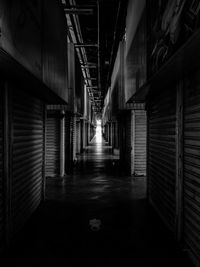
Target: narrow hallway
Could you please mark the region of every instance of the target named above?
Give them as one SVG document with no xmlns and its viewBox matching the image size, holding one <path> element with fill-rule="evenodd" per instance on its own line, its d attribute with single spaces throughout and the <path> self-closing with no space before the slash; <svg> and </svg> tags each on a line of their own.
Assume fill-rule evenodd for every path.
<svg viewBox="0 0 200 267">
<path fill-rule="evenodd" d="M 200 0 L 41 0 L 0 0 L 0 198 L 0 266 L 29 267 L 119 267 L 178 267 L 200 266 L 200 45 Z"/>
<path fill-rule="evenodd" d="M 54 266 L 58 267 L 63 266 L 75 267 L 84 266 L 122 266 L 126 267 L 131 266 L 139 267 L 144 266 L 164 267 L 183 266 L 191 266 L 185 257 L 178 248 L 173 238 L 165 228 L 160 220 L 155 213 L 148 205 L 146 199 L 146 182 L 144 177 L 125 176 L 119 172 L 117 161 L 118 158 L 111 153 L 111 149 L 103 139 L 100 143 L 94 136 L 93 142 L 87 148 L 83 155 L 79 156 L 75 170 L 73 175 L 67 175 L 64 179 L 58 178 L 53 178 L 47 179 L 46 190 L 46 200 L 39 208 L 13 242 L 7 256 L 7 262 L 6 266 L 32 266 L 36 267 L 43 266 Z M 95 223 L 94 219 L 96 219 L 97 225 Z"/>
</svg>

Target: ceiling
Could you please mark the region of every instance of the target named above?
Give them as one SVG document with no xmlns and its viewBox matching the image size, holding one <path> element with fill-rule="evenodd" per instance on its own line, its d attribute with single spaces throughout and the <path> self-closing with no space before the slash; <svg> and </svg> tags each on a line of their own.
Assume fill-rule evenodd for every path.
<svg viewBox="0 0 200 267">
<path fill-rule="evenodd" d="M 93 106 L 94 111 L 98 114 L 101 114 L 103 105 L 104 97 L 110 84 L 110 78 L 119 41 L 124 34 L 124 30 L 127 0 L 121 0 L 63 0 L 64 7 L 70 32 L 71 40 L 75 43 L 75 47 L 81 64 L 83 74 Z"/>
</svg>

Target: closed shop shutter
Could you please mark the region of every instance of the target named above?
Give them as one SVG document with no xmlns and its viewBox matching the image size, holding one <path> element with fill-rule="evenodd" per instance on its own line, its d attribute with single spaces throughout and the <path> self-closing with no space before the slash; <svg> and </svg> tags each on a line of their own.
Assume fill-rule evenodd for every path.
<svg viewBox="0 0 200 267">
<path fill-rule="evenodd" d="M 112 133 L 112 122 L 109 122 L 109 145 L 112 146 L 112 136 L 113 138 Z"/>
<path fill-rule="evenodd" d="M 176 173 L 176 91 L 174 87 L 174 90 L 167 90 L 152 97 L 149 102 L 148 113 L 148 171 L 149 193 L 150 201 L 157 210 L 164 221 L 173 232 L 175 228 L 175 207 L 176 199 L 175 195 Z"/>
<path fill-rule="evenodd" d="M 109 125 L 107 121 L 105 128 L 106 136 L 106 142 L 109 142 Z M 91 124 L 90 127 L 91 129 Z M 90 131 L 91 133 L 91 130 Z M 91 138 L 90 139 L 91 141 Z"/>
<path fill-rule="evenodd" d="M 70 127 L 71 123 L 71 119 L 70 115 L 67 115 L 66 113 L 65 120 L 65 165 L 66 173 L 69 173 L 71 171 L 72 157 L 72 152 L 71 135 L 71 129 Z"/>
<path fill-rule="evenodd" d="M 123 166 L 125 161 L 126 149 L 126 144 L 125 146 L 126 141 L 125 128 L 125 121 L 122 116 L 121 118 L 120 116 L 119 123 L 119 139 L 120 155 L 120 165 Z"/>
<path fill-rule="evenodd" d="M 85 129 L 85 145 L 87 148 L 88 144 L 88 122 L 86 122 Z"/>
<path fill-rule="evenodd" d="M 185 88 L 184 105 L 184 180 L 183 191 L 184 201 L 183 224 L 184 240 L 187 251 L 189 251 L 196 260 L 200 263 L 200 95 L 199 82 L 194 84 L 193 80 L 196 81 L 196 77 L 192 77 L 190 82 L 187 84 L 187 88 Z M 199 81 L 199 75 L 198 78 Z"/>
<path fill-rule="evenodd" d="M 46 124 L 46 177 L 55 177 L 55 176 L 59 175 L 60 157 L 60 124 L 59 111 L 48 111 L 47 115 Z"/>
<path fill-rule="evenodd" d="M 13 234 L 20 229 L 28 218 L 38 206 L 42 198 L 43 171 L 44 153 L 44 105 L 40 100 L 18 91 L 19 92 L 13 92 L 12 97 L 12 119 L 13 123 L 12 130 L 12 137 L 13 141 L 12 152 L 12 163 L 11 196 L 11 217 Z"/>
<path fill-rule="evenodd" d="M 76 153 L 79 154 L 80 152 L 81 141 L 80 130 L 81 126 L 80 128 L 80 122 L 79 118 L 76 118 Z"/>
<path fill-rule="evenodd" d="M 121 116 L 119 120 L 119 132 L 120 138 L 119 136 L 120 155 L 120 165 L 121 165 L 123 170 L 128 174 L 131 174 L 132 153 L 132 126 L 131 115 L 131 111 L 128 111 Z"/>
<path fill-rule="evenodd" d="M 115 126 L 115 146 L 118 150 L 119 146 L 119 132 L 118 125 L 118 121 L 116 121 Z"/>
<path fill-rule="evenodd" d="M 81 119 L 80 122 L 80 152 L 82 153 L 85 147 L 85 121 Z"/>
<path fill-rule="evenodd" d="M 129 113 L 126 115 L 125 127 L 126 141 L 126 145 L 125 150 L 126 148 L 125 157 L 125 167 L 127 171 L 127 173 L 131 175 L 132 161 L 132 125 L 131 116 L 131 112 L 127 112 Z"/>
<path fill-rule="evenodd" d="M 147 130 L 146 123 L 146 112 L 143 110 L 136 110 L 135 113 L 135 149 L 134 168 L 134 174 L 137 175 L 146 175 L 146 138 L 147 140 L 146 133 L 146 128 Z"/>
<path fill-rule="evenodd" d="M 3 236 L 5 231 L 4 226 L 4 216 L 3 199 L 3 106 L 2 100 L 3 98 L 1 88 L 0 90 L 0 252 L 3 246 Z"/>
<path fill-rule="evenodd" d="M 72 115 L 70 123 L 71 135 L 72 153 L 72 155 L 73 163 L 75 159 L 76 161 L 76 131 L 77 133 L 76 124 L 76 118 L 77 117 L 73 116 Z"/>
</svg>

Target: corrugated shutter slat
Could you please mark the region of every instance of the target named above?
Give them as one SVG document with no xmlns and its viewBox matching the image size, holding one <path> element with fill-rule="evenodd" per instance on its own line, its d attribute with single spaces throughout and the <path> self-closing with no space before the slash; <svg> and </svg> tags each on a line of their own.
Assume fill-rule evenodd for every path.
<svg viewBox="0 0 200 267">
<path fill-rule="evenodd" d="M 2 91 L 0 89 L 0 250 L 2 249 L 3 245 L 4 226 L 4 221 L 5 223 L 4 217 L 3 200 L 3 106 L 2 99 L 3 99 L 2 95 Z"/>
<path fill-rule="evenodd" d="M 146 134 L 147 130 L 146 121 L 146 112 L 143 110 L 136 110 L 135 113 L 135 146 L 134 173 L 137 175 L 146 175 Z"/>
<path fill-rule="evenodd" d="M 150 199 L 170 229 L 174 232 L 175 226 L 175 209 L 176 197 L 175 193 L 176 175 L 176 90 L 169 90 L 153 96 L 150 100 L 148 115 L 148 142 L 149 146 L 148 153 L 148 171 L 149 191 Z"/>
<path fill-rule="evenodd" d="M 49 177 L 54 177 L 58 175 L 59 175 L 59 166 L 60 154 L 60 150 L 59 146 L 60 146 L 59 142 L 60 138 L 60 121 L 59 114 L 56 112 L 51 111 L 53 112 L 48 111 L 47 117 L 46 124 L 47 122 L 46 131 L 46 176 Z"/>
<path fill-rule="evenodd" d="M 42 196 L 43 165 L 44 124 L 43 110 L 44 106 L 42 101 L 22 92 L 19 94 L 13 91 L 12 105 L 13 103 L 12 117 L 13 125 L 12 129 L 13 133 L 12 160 L 12 170 L 11 193 L 11 211 L 12 227 L 13 233 L 16 233 L 23 225 L 28 218 L 38 206 L 41 200 Z"/>
<path fill-rule="evenodd" d="M 199 105 L 200 101 L 200 91 L 197 86 L 195 88 L 191 78 L 191 83 L 188 83 L 189 87 L 185 89 L 184 102 L 184 186 L 183 184 L 184 192 L 184 223 L 183 227 L 184 231 L 184 239 L 185 247 L 190 251 L 194 258 L 200 262 L 200 177 L 200 113 L 200 109 Z"/>
</svg>

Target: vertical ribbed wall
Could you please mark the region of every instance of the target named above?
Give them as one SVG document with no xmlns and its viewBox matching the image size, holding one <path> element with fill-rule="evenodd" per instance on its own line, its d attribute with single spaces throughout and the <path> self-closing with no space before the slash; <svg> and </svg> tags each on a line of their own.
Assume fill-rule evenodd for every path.
<svg viewBox="0 0 200 267">
<path fill-rule="evenodd" d="M 73 163 L 75 159 L 76 161 L 76 153 L 77 139 L 76 141 L 77 137 L 76 139 L 77 133 L 76 120 L 76 116 L 72 116 L 71 124 L 70 128 L 71 126 L 72 132 L 72 141 L 73 147 L 72 145 L 73 153 L 72 151 L 73 159 Z"/>
<path fill-rule="evenodd" d="M 28 218 L 40 204 L 42 197 L 43 171 L 44 155 L 44 105 L 39 99 L 32 97 L 25 93 L 13 90 L 12 95 L 12 156 L 11 160 L 12 164 L 11 191 L 11 214 L 12 232 L 15 233 L 21 228 Z"/>
<path fill-rule="evenodd" d="M 175 228 L 175 216 L 176 194 L 175 190 L 176 180 L 176 89 L 172 90 L 168 90 L 153 96 L 149 103 L 148 118 L 149 125 L 148 126 L 148 174 L 149 196 L 152 203 L 162 217 L 165 222 L 173 232 Z"/>
<path fill-rule="evenodd" d="M 5 223 L 4 216 L 4 212 L 3 201 L 4 197 L 3 190 L 3 143 L 4 145 L 3 138 L 3 94 L 0 87 L 0 252 L 3 246 L 3 238 L 5 229 L 4 228 L 4 221 Z"/>
<path fill-rule="evenodd" d="M 74 144 L 70 142 L 72 142 L 72 138 L 71 133 L 73 132 L 71 128 L 71 118 L 69 114 L 66 114 L 65 117 L 65 167 L 66 173 L 69 173 L 71 171 L 73 159 L 72 156 L 73 158 L 72 151 L 73 153 L 72 145 Z"/>
<path fill-rule="evenodd" d="M 187 85 L 185 89 L 184 102 L 184 180 L 183 188 L 184 206 L 184 213 L 183 211 L 184 219 L 183 223 L 184 241 L 186 248 L 199 263 L 200 261 L 200 94 L 199 83 L 194 84 L 193 80 L 199 81 L 199 75 L 197 75 L 197 80 L 196 77 L 192 77 L 190 81 Z"/>
<path fill-rule="evenodd" d="M 76 153 L 78 154 L 80 153 L 81 145 L 81 133 L 80 135 L 81 131 L 81 124 L 79 119 L 77 116 L 76 121 Z"/>
<path fill-rule="evenodd" d="M 134 158 L 134 174 L 137 175 L 146 175 L 146 143 L 147 135 L 146 116 L 146 111 L 142 110 L 135 110 L 135 139 Z"/>
<path fill-rule="evenodd" d="M 125 160 L 125 164 L 127 165 L 125 165 L 127 172 L 127 173 L 131 174 L 131 167 L 132 163 L 131 159 L 132 147 L 132 127 L 131 112 L 129 112 L 126 116 L 125 120 L 126 124 L 125 126 L 126 140 L 126 145 Z"/>
<path fill-rule="evenodd" d="M 119 139 L 120 157 L 120 164 L 123 168 L 128 174 L 131 174 L 132 162 L 132 126 L 131 113 L 130 111 L 125 113 L 120 117 L 119 124 L 119 134 L 120 138 Z"/>
<path fill-rule="evenodd" d="M 58 175 L 59 175 L 60 157 L 60 120 L 58 111 L 48 111 L 47 113 L 46 126 L 46 177 L 54 177 Z"/>
</svg>

